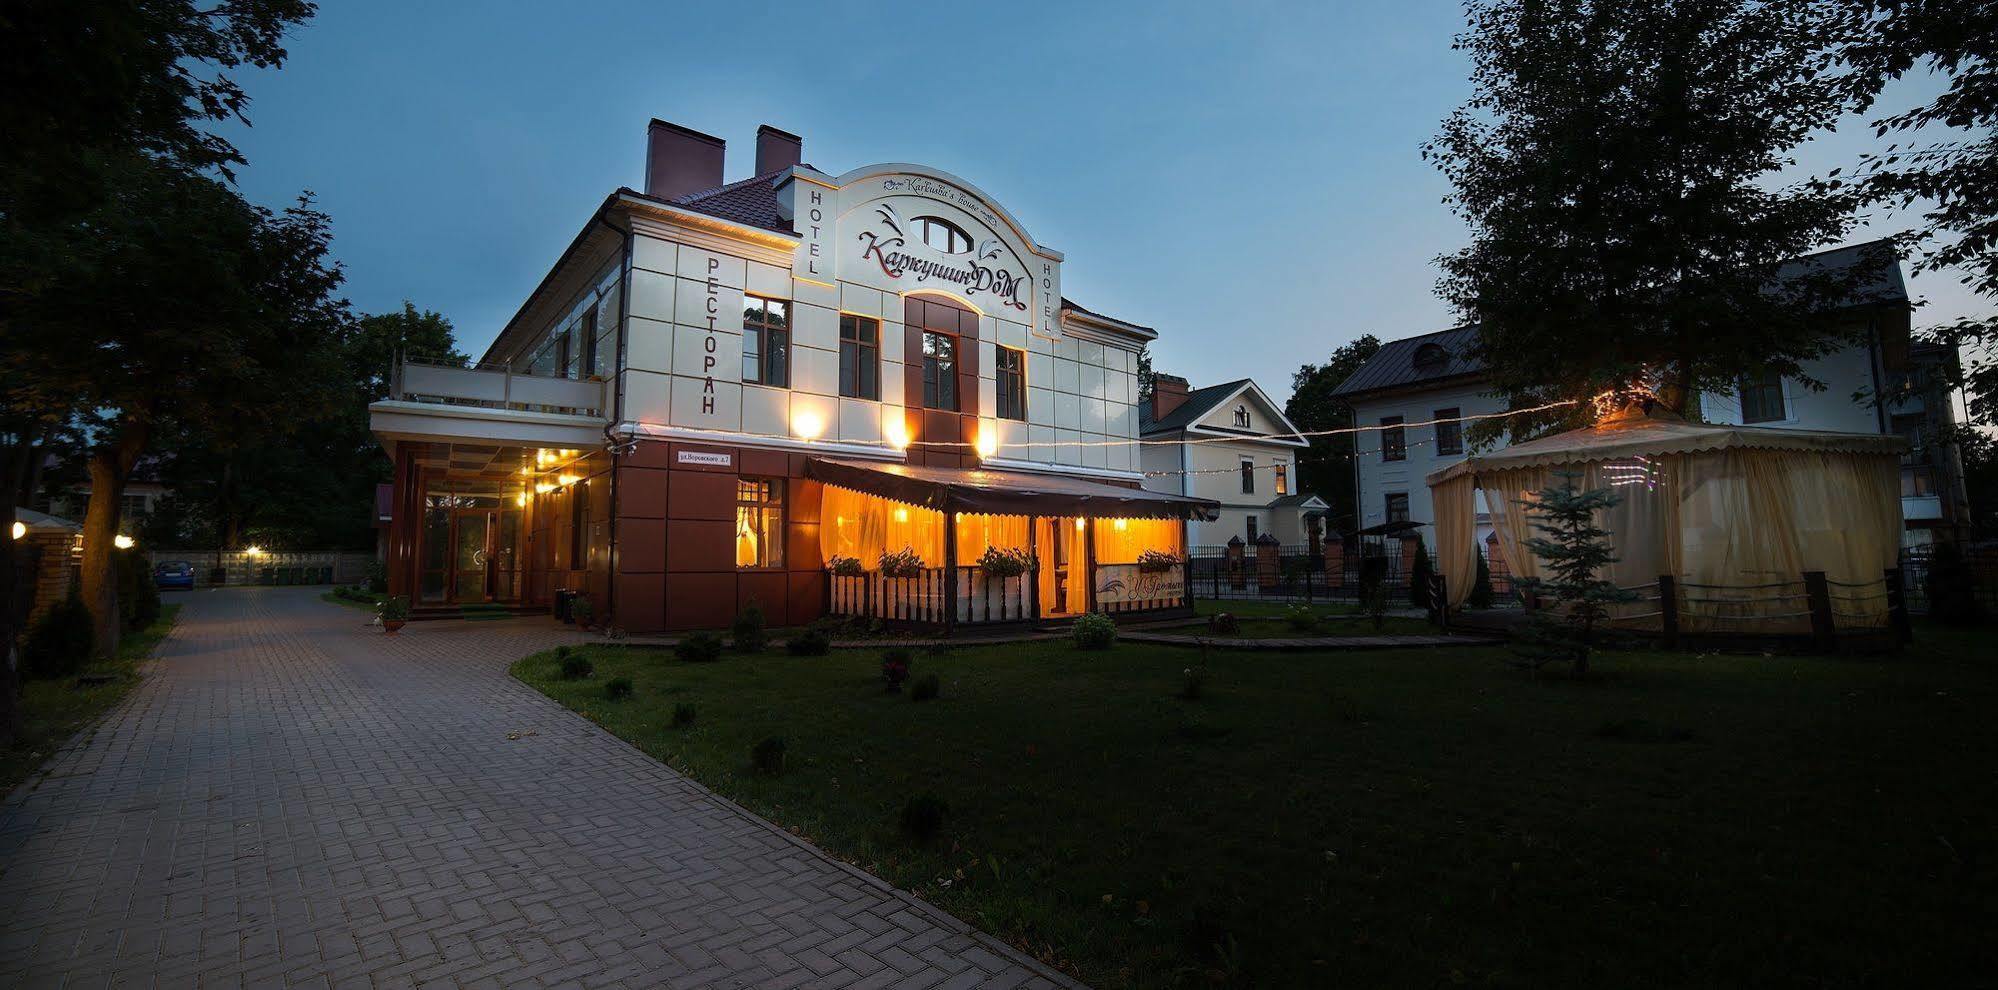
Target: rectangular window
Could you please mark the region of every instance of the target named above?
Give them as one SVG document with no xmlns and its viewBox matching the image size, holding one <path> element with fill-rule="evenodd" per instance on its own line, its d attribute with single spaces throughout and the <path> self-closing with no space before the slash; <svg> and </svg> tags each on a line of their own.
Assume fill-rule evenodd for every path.
<svg viewBox="0 0 1998 990">
<path fill-rule="evenodd" d="M 880 325 L 878 320 L 843 313 L 840 318 L 839 380 L 840 396 L 878 401 L 880 394 Z"/>
<path fill-rule="evenodd" d="M 1463 452 L 1462 424 L 1458 422 L 1437 422 L 1435 428 L 1436 453 L 1440 455 L 1457 455 Z M 1447 408 L 1434 411 L 1432 418 L 1441 421 L 1459 419 L 1461 414 L 1459 408 Z"/>
<path fill-rule="evenodd" d="M 1025 358 L 1024 350 L 1000 346 L 995 348 L 996 364 L 995 415 L 1001 418 L 1024 421 L 1026 417 L 1026 386 L 1024 374 Z"/>
<path fill-rule="evenodd" d="M 1278 495 L 1288 495 L 1288 486 L 1287 479 L 1288 465 L 1279 464 L 1274 467 L 1274 492 Z"/>
<path fill-rule="evenodd" d="M 1740 381 L 1741 409 L 1744 424 L 1780 421 L 1786 419 L 1782 389 L 1781 376 L 1772 371 L 1766 371 L 1758 375 L 1743 376 Z"/>
<path fill-rule="evenodd" d="M 957 381 L 957 338 L 953 335 L 924 331 L 922 339 L 923 361 L 923 405 L 927 408 L 954 411 L 959 409 Z"/>
<path fill-rule="evenodd" d="M 1408 495 L 1404 493 L 1389 493 L 1385 497 L 1386 522 L 1406 522 L 1409 517 Z"/>
<path fill-rule="evenodd" d="M 736 505 L 736 565 L 740 568 L 777 568 L 783 565 L 782 479 L 739 478 Z"/>
<path fill-rule="evenodd" d="M 589 524 L 588 501 L 588 480 L 575 483 L 569 489 L 571 534 L 569 553 L 569 568 L 573 570 L 584 568 L 587 545 L 587 532 Z"/>
<path fill-rule="evenodd" d="M 745 295 L 744 301 L 742 347 L 743 361 L 743 381 L 789 388 L 789 339 L 788 306 L 786 302 Z"/>
<path fill-rule="evenodd" d="M 1254 544 L 1259 536 L 1258 527 L 1258 518 L 1254 515 L 1248 515 L 1246 518 L 1246 538 L 1248 543 Z"/>
<path fill-rule="evenodd" d="M 1252 460 L 1242 458 L 1240 465 L 1241 489 L 1243 494 L 1251 494 L 1255 492 L 1254 475 L 1254 464 Z"/>
<path fill-rule="evenodd" d="M 1393 462 L 1404 461 L 1406 454 L 1405 431 L 1403 426 L 1404 418 L 1399 415 L 1381 418 L 1380 423 L 1384 428 L 1381 432 L 1381 457 L 1384 462 Z"/>
</svg>

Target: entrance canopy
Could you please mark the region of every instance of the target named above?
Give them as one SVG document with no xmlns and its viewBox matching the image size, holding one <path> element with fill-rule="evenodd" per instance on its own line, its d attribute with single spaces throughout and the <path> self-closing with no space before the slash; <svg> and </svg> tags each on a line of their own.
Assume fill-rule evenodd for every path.
<svg viewBox="0 0 1998 990">
<path fill-rule="evenodd" d="M 804 476 L 821 482 L 945 513 L 1093 518 L 1212 520 L 1219 514 L 1217 501 L 1122 487 L 1061 477 L 1013 472 L 860 462 L 823 458 L 807 459 Z"/>
<path fill-rule="evenodd" d="M 1761 620 L 1771 625 L 1795 625 L 1801 617 L 1802 573 L 1823 572 L 1836 587 L 1876 589 L 1848 593 L 1841 614 L 1870 621 L 1885 616 L 1884 594 L 1876 593 L 1885 571 L 1896 566 L 1901 527 L 1898 463 L 1905 442 L 1892 436 L 1700 424 L 1633 410 L 1600 423 L 1464 460 L 1427 476 L 1436 515 L 1438 558 L 1452 606 L 1462 602 L 1471 589 L 1475 567 L 1476 494 L 1482 492 L 1502 552 L 1514 575 L 1537 578 L 1540 564 L 1524 543 L 1532 537 L 1533 493 L 1560 484 L 1562 473 L 1574 473 L 1581 489 L 1609 488 L 1619 502 L 1597 518 L 1619 559 L 1602 575 L 1622 587 L 1639 587 L 1669 575 L 1691 589 L 1681 620 Z M 1639 606 L 1627 618 L 1657 618 L 1656 605 Z"/>
</svg>

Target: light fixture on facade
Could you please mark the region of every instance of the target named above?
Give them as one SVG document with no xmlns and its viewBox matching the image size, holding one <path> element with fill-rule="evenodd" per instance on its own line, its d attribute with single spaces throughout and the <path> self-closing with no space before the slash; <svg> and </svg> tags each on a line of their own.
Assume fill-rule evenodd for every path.
<svg viewBox="0 0 1998 990">
<path fill-rule="evenodd" d="M 562 487 L 566 487 L 575 483 L 581 479 L 577 475 L 564 473 L 557 476 L 557 484 Z"/>
<path fill-rule="evenodd" d="M 1078 532 L 1085 530 L 1086 526 L 1086 518 L 1077 518 L 1075 521 L 1075 527 Z"/>
<path fill-rule="evenodd" d="M 248 555 L 253 557 L 259 555 L 263 552 L 261 547 L 253 544 L 245 548 L 244 552 Z"/>
<path fill-rule="evenodd" d="M 22 539 L 26 535 L 27 529 L 25 523 L 20 521 L 16 521 L 12 524 L 11 531 L 12 539 L 17 540 Z"/>
<path fill-rule="evenodd" d="M 998 447 L 998 442 L 995 429 L 982 427 L 975 443 L 975 448 L 981 459 L 989 459 L 993 457 Z"/>
<path fill-rule="evenodd" d="M 816 439 L 824 433 L 825 423 L 823 417 L 816 412 L 807 410 L 794 414 L 792 425 L 794 433 L 798 436 L 805 439 Z"/>
<path fill-rule="evenodd" d="M 905 450 L 910 446 L 911 440 L 906 423 L 901 415 L 888 417 L 884 423 L 884 438 L 890 447 L 898 451 Z"/>
<path fill-rule="evenodd" d="M 526 491 L 524 490 L 516 496 L 516 505 L 524 507 L 528 502 L 529 497 Z"/>
<path fill-rule="evenodd" d="M 134 539 L 128 535 L 122 534 L 116 534 L 113 541 L 115 547 L 122 550 L 132 548 L 135 544 Z"/>
</svg>

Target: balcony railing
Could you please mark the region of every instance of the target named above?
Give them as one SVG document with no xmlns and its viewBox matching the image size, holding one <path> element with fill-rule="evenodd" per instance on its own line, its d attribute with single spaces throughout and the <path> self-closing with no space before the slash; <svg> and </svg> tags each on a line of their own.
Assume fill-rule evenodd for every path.
<svg viewBox="0 0 1998 990">
<path fill-rule="evenodd" d="M 395 400 L 596 417 L 603 415 L 607 405 L 607 382 L 520 374 L 504 368 L 469 368 L 429 364 L 413 359 L 404 359 L 395 366 L 389 396 Z"/>
</svg>

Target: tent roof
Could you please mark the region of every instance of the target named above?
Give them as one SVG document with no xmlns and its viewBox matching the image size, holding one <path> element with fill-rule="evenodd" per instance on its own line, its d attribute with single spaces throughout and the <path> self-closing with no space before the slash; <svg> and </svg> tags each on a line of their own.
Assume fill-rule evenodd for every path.
<svg viewBox="0 0 1998 990">
<path fill-rule="evenodd" d="M 1063 477 L 1015 472 L 840 460 L 813 456 L 805 462 L 805 475 L 813 480 L 947 513 L 1100 517 L 1212 519 L 1219 505 L 1211 500 L 1116 486 Z"/>
<path fill-rule="evenodd" d="M 1627 457 L 1743 449 L 1897 455 L 1905 450 L 1905 441 L 1895 435 L 1749 427 L 1720 424 L 1693 423 L 1657 415 L 1633 415 L 1503 448 L 1485 456 L 1473 456 L 1429 474 L 1425 482 L 1432 486 L 1466 474 L 1505 469 L 1573 464 Z"/>
<path fill-rule="evenodd" d="M 74 521 L 40 512 L 23 507 L 16 507 L 16 521 L 22 522 L 28 531 L 65 531 L 80 532 L 83 528 L 81 524 Z"/>
</svg>

